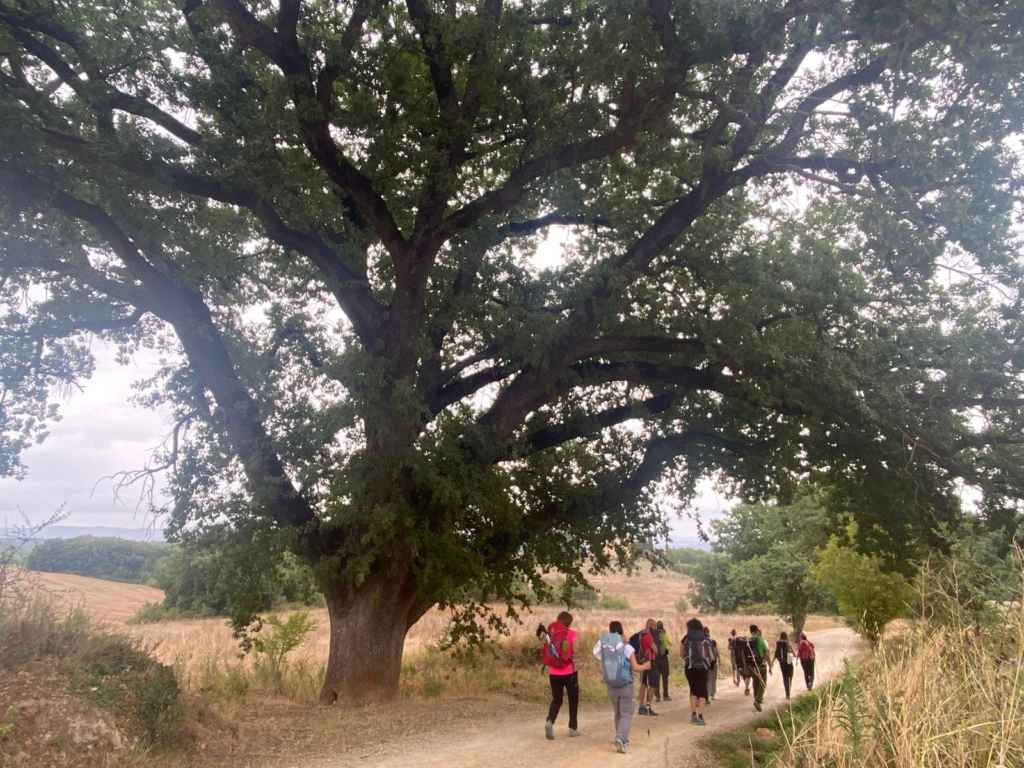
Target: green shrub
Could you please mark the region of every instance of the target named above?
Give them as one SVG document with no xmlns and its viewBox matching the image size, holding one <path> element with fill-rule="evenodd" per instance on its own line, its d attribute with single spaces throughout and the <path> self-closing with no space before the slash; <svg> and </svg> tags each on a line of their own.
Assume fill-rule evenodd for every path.
<svg viewBox="0 0 1024 768">
<path fill-rule="evenodd" d="M 679 597 L 675 603 L 675 609 L 677 613 L 681 615 L 689 613 L 691 609 L 691 606 L 690 602 L 685 595 Z"/>
<path fill-rule="evenodd" d="M 151 744 L 169 744 L 177 737 L 184 711 L 176 678 L 171 668 L 158 664 L 153 664 L 146 669 L 128 679 L 126 686 L 131 698 L 134 715 L 141 727 L 145 740 Z"/>
<path fill-rule="evenodd" d="M 626 599 L 615 595 L 603 594 L 599 600 L 598 607 L 607 610 L 618 610 L 625 611 L 630 609 L 630 604 Z"/>
<path fill-rule="evenodd" d="M 186 616 L 195 618 L 195 614 L 186 614 L 176 608 L 167 607 L 163 603 L 147 602 L 142 606 L 125 622 L 130 625 L 139 625 L 178 620 Z"/>
<path fill-rule="evenodd" d="M 907 612 L 913 596 L 910 586 L 905 577 L 898 573 L 884 571 L 877 556 L 863 554 L 842 544 L 834 536 L 819 554 L 818 561 L 812 569 L 813 576 L 820 586 L 835 597 L 840 613 L 848 624 L 873 644 L 877 644 L 887 623 Z"/>
<path fill-rule="evenodd" d="M 269 617 L 264 623 L 272 629 L 267 635 L 263 626 L 251 636 L 252 648 L 256 655 L 255 669 L 258 675 L 268 682 L 275 692 L 283 692 L 285 674 L 288 663 L 287 656 L 301 645 L 317 625 L 306 611 L 296 611 L 283 620 L 276 616 Z"/>
</svg>

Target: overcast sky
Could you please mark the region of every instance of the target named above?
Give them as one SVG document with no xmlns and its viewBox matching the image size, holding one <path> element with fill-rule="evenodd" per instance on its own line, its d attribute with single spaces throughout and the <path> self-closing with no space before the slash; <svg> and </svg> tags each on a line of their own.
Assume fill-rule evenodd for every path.
<svg viewBox="0 0 1024 768">
<path fill-rule="evenodd" d="M 130 490 L 121 494 L 121 502 L 115 501 L 112 482 L 103 478 L 119 471 L 142 468 L 152 450 L 160 443 L 167 428 L 160 413 L 128 404 L 132 382 L 152 374 L 157 364 L 154 357 L 142 356 L 130 366 L 122 366 L 115 361 L 113 348 L 96 342 L 97 365 L 95 374 L 84 386 L 84 391 L 74 391 L 60 402 L 63 417 L 43 443 L 30 449 L 23 457 L 29 471 L 24 480 L 0 479 L 0 524 L 18 522 L 22 511 L 33 521 L 40 522 L 65 504 L 69 516 L 64 525 L 146 528 L 151 521 L 136 510 L 138 495 Z"/>
</svg>

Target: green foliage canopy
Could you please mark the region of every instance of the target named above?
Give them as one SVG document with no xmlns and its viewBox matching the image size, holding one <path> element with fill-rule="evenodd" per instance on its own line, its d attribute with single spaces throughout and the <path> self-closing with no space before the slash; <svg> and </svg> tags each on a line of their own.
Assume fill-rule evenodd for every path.
<svg viewBox="0 0 1024 768">
<path fill-rule="evenodd" d="M 20 455 L 54 418 L 53 392 L 91 374 L 90 334 L 118 343 L 126 358 L 142 345 L 167 351 L 167 366 L 147 385 L 144 401 L 169 407 L 176 424 L 157 465 L 172 471 L 173 536 L 224 528 L 271 550 L 289 548 L 313 564 L 330 608 L 353 634 L 393 626 L 381 680 L 395 690 L 403 631 L 434 603 L 451 604 L 469 583 L 513 602 L 540 569 L 577 575 L 629 558 L 663 526 L 654 488 L 686 497 L 700 478 L 718 469 L 750 500 L 784 493 L 801 474 L 821 472 L 856 501 L 885 484 L 907 502 L 880 526 L 930 526 L 952 513 L 948 500 L 960 477 L 985 489 L 986 514 L 1003 515 L 1020 495 L 1023 419 L 1021 266 L 1010 231 L 1021 186 L 1012 139 L 1022 123 L 1022 2 L 699 0 L 435 3 L 430 0 L 184 0 L 0 0 L 0 473 L 21 473 Z M 567 228 L 557 265 L 544 269 L 532 256 L 555 224 Z"/>
</svg>

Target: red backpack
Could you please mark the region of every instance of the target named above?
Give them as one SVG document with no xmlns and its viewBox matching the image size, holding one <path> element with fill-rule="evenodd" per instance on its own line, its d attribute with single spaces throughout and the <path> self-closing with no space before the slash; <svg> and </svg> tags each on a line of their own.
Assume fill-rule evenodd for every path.
<svg viewBox="0 0 1024 768">
<path fill-rule="evenodd" d="M 546 666 L 554 668 L 563 667 L 572 663 L 572 648 L 569 639 L 569 629 L 557 621 L 548 626 L 547 641 L 541 646 L 541 659 Z"/>
</svg>

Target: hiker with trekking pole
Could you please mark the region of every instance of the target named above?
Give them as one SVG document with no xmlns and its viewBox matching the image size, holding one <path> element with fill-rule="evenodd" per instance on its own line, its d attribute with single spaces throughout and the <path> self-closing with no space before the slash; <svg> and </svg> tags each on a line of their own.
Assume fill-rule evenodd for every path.
<svg viewBox="0 0 1024 768">
<path fill-rule="evenodd" d="M 578 723 L 579 691 L 578 675 L 574 662 L 574 645 L 576 638 L 576 632 L 570 628 L 573 621 L 572 615 L 566 611 L 559 613 L 557 619 L 547 627 L 539 625 L 536 634 L 541 643 L 540 655 L 548 673 L 552 697 L 545 723 L 545 737 L 550 740 L 554 740 L 554 724 L 562 705 L 564 696 L 568 694 L 569 712 L 569 726 L 568 733 L 570 737 L 579 736 Z"/>
<path fill-rule="evenodd" d="M 602 634 L 593 649 L 593 654 L 601 663 L 602 675 L 613 710 L 615 733 L 615 747 L 617 752 L 625 753 L 629 744 L 630 730 L 633 716 L 634 686 L 634 673 L 650 670 L 651 660 L 643 663 L 638 661 L 636 649 L 624 639 L 624 631 L 620 621 L 611 621 L 608 633 Z"/>
<path fill-rule="evenodd" d="M 756 711 L 761 712 L 763 704 L 768 675 L 772 673 L 768 663 L 768 647 L 757 625 L 749 625 L 750 635 L 745 644 L 752 658 L 751 678 L 753 682 L 754 698 L 753 704 Z"/>
</svg>

